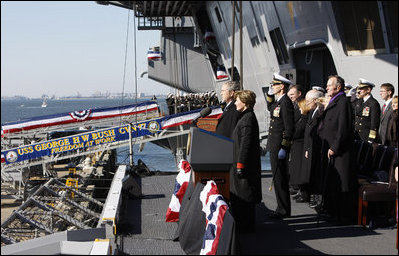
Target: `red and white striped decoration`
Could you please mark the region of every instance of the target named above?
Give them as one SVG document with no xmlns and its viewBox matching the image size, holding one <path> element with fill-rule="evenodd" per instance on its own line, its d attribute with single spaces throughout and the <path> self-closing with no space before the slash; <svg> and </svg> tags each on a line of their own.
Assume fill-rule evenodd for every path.
<svg viewBox="0 0 399 256">
<path fill-rule="evenodd" d="M 224 200 L 223 196 L 219 194 L 216 184 L 213 180 L 209 180 L 200 195 L 200 199 L 203 205 L 202 211 L 206 214 L 206 227 L 204 235 L 203 240 L 202 248 L 200 252 L 201 255 L 215 255 L 218 247 L 221 231 L 223 226 L 224 216 L 228 208 L 227 204 Z"/>
<path fill-rule="evenodd" d="M 166 222 L 177 222 L 179 219 L 179 214 L 181 203 L 188 185 L 191 172 L 191 167 L 189 163 L 185 160 L 181 160 L 179 164 L 178 165 L 179 170 L 180 170 L 176 178 L 175 185 L 174 194 L 173 192 L 172 196 L 166 215 Z"/>
<path fill-rule="evenodd" d="M 135 104 L 126 106 L 109 108 L 88 110 L 82 111 L 77 111 L 69 113 L 51 115 L 39 117 L 32 118 L 24 121 L 12 122 L 11 123 L 2 125 L 2 136 L 6 137 L 7 134 L 24 131 L 36 129 L 40 129 L 53 126 L 69 124 L 71 123 L 110 118 L 114 117 L 134 115 L 151 111 L 158 111 L 158 104 L 153 101 L 150 101 L 136 105 Z"/>
<path fill-rule="evenodd" d="M 148 60 L 157 60 L 161 58 L 161 53 L 157 51 L 148 51 L 147 56 Z"/>
</svg>

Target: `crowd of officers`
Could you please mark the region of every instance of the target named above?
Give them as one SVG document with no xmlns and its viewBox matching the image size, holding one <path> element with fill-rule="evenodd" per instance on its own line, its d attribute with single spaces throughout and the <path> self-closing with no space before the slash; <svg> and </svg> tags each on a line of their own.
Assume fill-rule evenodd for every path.
<svg viewBox="0 0 399 256">
<path fill-rule="evenodd" d="M 379 86 L 381 98 L 384 102 L 383 107 L 372 97 L 371 92 L 376 85 L 364 79 L 360 79 L 357 86 L 347 85 L 342 77 L 335 75 L 328 77 L 326 89 L 314 85 L 305 95 L 300 85 L 295 85 L 288 79 L 275 73 L 270 87 L 266 95 L 268 109 L 270 113 L 270 123 L 266 148 L 269 153 L 273 178 L 272 182 L 277 200 L 277 208 L 269 214 L 270 218 L 280 219 L 291 216 L 291 196 L 298 202 L 306 202 L 317 211 L 323 213 L 327 221 L 332 221 L 344 224 L 353 224 L 356 220 L 358 183 L 352 157 L 355 139 L 397 147 L 397 136 L 396 132 L 398 109 L 397 96 L 393 97 L 395 92 L 394 86 L 388 82 Z M 236 138 L 235 142 L 233 167 L 230 171 L 230 191 L 232 212 L 240 232 L 254 232 L 254 226 L 255 204 L 261 202 L 260 165 L 250 165 L 250 156 L 258 153 L 257 146 L 247 147 L 246 138 L 260 138 L 256 120 L 240 126 L 242 130 L 235 126 L 244 116 L 235 106 L 240 101 L 235 94 L 242 95 L 237 82 L 229 81 L 222 86 L 221 95 L 223 101 L 228 104 L 218 122 L 216 133 L 232 138 Z M 253 103 L 247 108 L 251 109 L 256 102 L 253 98 Z M 245 134 L 241 138 L 237 138 L 237 134 Z"/>
<path fill-rule="evenodd" d="M 170 93 L 167 96 L 166 101 L 168 109 L 169 114 L 173 114 L 178 113 L 185 112 L 197 109 L 201 109 L 205 107 L 215 106 L 219 106 L 219 101 L 215 91 L 211 91 L 204 93 L 191 93 L 183 95 L 174 95 Z"/>
</svg>

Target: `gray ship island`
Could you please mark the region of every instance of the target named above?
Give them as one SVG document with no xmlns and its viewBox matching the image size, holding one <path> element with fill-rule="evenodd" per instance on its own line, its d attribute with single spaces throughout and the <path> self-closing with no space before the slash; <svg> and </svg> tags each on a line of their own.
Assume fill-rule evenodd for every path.
<svg viewBox="0 0 399 256">
<path fill-rule="evenodd" d="M 358 143 L 355 162 L 357 167 L 369 161 L 372 168 L 385 168 L 391 177 L 387 183 L 376 184 L 384 188 L 394 188 L 393 192 L 377 198 L 390 206 L 386 219 L 380 220 L 371 209 L 374 203 L 359 196 L 358 225 L 341 225 L 323 220 L 317 212 L 306 204 L 292 200 L 292 217 L 275 220 L 267 216 L 276 207 L 275 192 L 270 190 L 273 178 L 270 170 L 261 170 L 262 202 L 256 205 L 256 228 L 254 233 L 238 234 L 231 213 L 227 211 L 215 226 L 216 236 L 204 242 L 206 206 L 200 199 L 214 181 L 225 201 L 229 199 L 228 171 L 232 161 L 228 154 L 232 149 L 232 141 L 213 133 L 221 108 L 212 106 L 206 118 L 201 109 L 163 115 L 155 100 L 140 104 L 93 111 L 78 111 L 6 124 L 2 124 L 2 215 L 1 248 L 2 254 L 122 254 L 205 254 L 206 242 L 211 241 L 213 246 L 210 254 L 357 254 L 398 255 L 397 198 L 397 181 L 392 179 L 397 148 L 391 150 L 380 146 L 381 153 L 368 155 L 362 151 L 362 143 Z M 275 72 L 310 90 L 314 86 L 325 88 L 329 74 L 338 74 L 354 87 L 362 77 L 379 86 L 388 81 L 398 89 L 398 3 L 389 1 L 354 2 L 308 1 L 95 1 L 107 8 L 125 8 L 133 11 L 138 23 L 137 30 L 160 30 L 160 45 L 156 45 L 148 51 L 148 77 L 154 80 L 188 93 L 215 92 L 220 100 L 221 84 L 231 80 L 239 81 L 243 89 L 252 90 L 257 96 L 254 111 L 259 123 L 260 133 L 259 144 L 265 150 L 269 126 L 269 115 L 266 102 L 266 93 Z M 116 164 L 116 148 L 147 143 L 154 143 L 173 151 L 179 171 L 171 173 L 152 172 L 143 162 L 130 166 Z M 383 101 L 375 89 L 372 94 L 382 106 Z M 166 221 L 172 215 L 180 221 Z M 212 216 L 206 220 L 206 226 L 213 221 Z M 220 209 L 212 213 L 222 214 Z M 188 169 L 185 160 L 192 166 Z M 196 128 L 193 119 L 198 120 Z"/>
</svg>

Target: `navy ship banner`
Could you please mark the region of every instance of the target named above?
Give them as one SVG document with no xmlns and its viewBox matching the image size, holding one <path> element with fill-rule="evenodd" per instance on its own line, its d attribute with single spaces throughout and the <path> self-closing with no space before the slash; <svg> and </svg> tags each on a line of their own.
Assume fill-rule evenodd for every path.
<svg viewBox="0 0 399 256">
<path fill-rule="evenodd" d="M 129 125 L 116 127 L 98 130 L 61 138 L 23 146 L 1 152 L 2 156 L 2 163 L 9 164 L 15 163 L 27 160 L 31 160 L 45 156 L 49 156 L 61 153 L 77 150 L 84 150 L 95 146 L 104 145 L 117 142 L 124 141 L 129 139 Z M 148 135 L 152 135 L 161 132 L 161 119 L 157 119 L 150 121 L 142 122 L 132 126 L 132 138 L 140 137 Z"/>
</svg>

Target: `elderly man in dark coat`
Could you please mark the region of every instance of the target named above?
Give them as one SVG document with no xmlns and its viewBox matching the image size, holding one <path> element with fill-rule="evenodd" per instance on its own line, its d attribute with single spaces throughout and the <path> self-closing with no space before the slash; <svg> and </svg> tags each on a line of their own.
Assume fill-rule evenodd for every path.
<svg viewBox="0 0 399 256">
<path fill-rule="evenodd" d="M 256 96 L 254 92 L 246 90 L 236 92 L 236 105 L 237 109 L 241 114 L 240 118 L 233 132 L 234 148 L 233 153 L 233 166 L 230 172 L 230 199 L 233 216 L 237 224 L 240 233 L 255 232 L 255 204 L 261 202 L 262 198 L 261 187 L 261 167 L 259 135 L 259 129 L 258 122 L 253 110 L 256 100 Z"/>
<path fill-rule="evenodd" d="M 322 140 L 322 157 L 327 175 L 327 211 L 332 219 L 329 220 L 337 220 L 344 224 L 353 223 L 356 210 L 356 200 L 357 182 L 355 168 L 351 168 L 351 154 L 353 150 L 353 144 L 354 140 L 353 132 L 352 113 L 351 106 L 344 93 L 344 79 L 337 75 L 329 77 L 327 84 L 327 93 L 331 98 L 323 113 L 322 120 L 319 129 L 319 133 Z"/>
<path fill-rule="evenodd" d="M 309 206 L 313 208 L 321 201 L 322 187 L 322 181 L 321 179 L 323 171 L 320 167 L 320 147 L 321 143 L 319 135 L 317 134 L 317 130 L 324 107 L 318 100 L 324 96 L 322 92 L 317 90 L 312 89 L 306 93 L 306 103 L 309 109 L 308 117 L 304 132 L 303 153 L 304 157 L 301 164 L 301 175 L 299 181 L 302 184 L 308 184 L 308 187 L 310 195 L 310 199 Z"/>
</svg>

